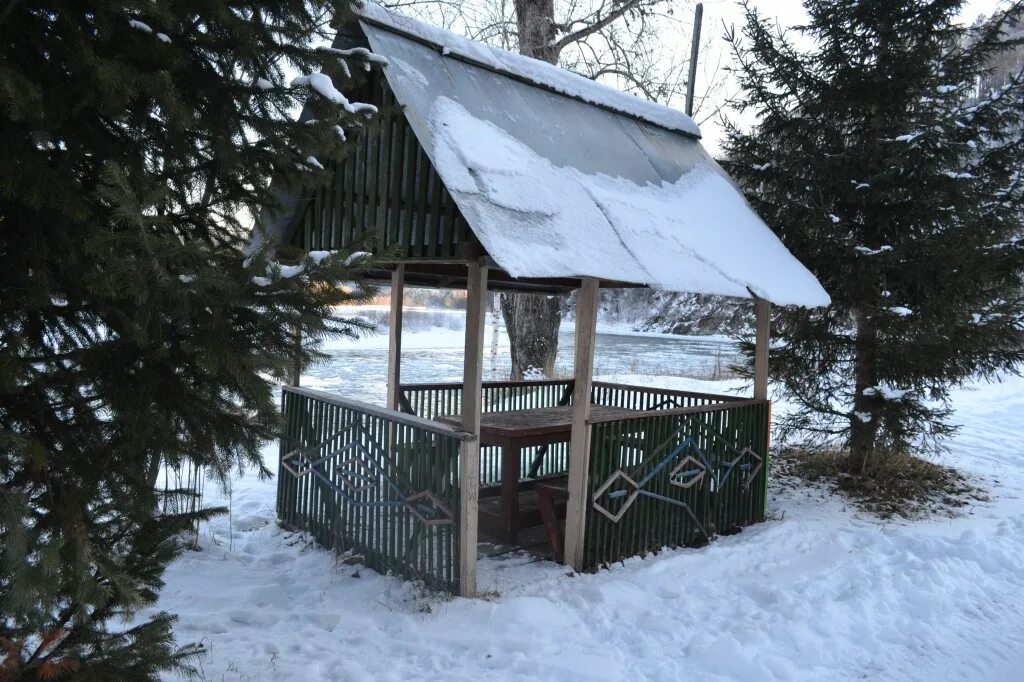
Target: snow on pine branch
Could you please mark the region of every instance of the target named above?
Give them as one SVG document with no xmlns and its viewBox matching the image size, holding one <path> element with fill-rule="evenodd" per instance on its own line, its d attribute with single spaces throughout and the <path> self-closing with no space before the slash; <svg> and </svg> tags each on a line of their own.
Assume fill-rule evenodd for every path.
<svg viewBox="0 0 1024 682">
<path fill-rule="evenodd" d="M 885 400 L 893 401 L 901 399 L 909 393 L 911 393 L 911 389 L 898 389 L 882 384 L 866 388 L 862 391 L 863 395 L 871 397 L 879 397 Z"/>
<path fill-rule="evenodd" d="M 319 265 L 326 259 L 338 253 L 325 250 L 315 250 L 307 253 L 306 258 L 301 262 L 295 265 L 282 265 L 278 262 L 272 260 L 267 263 L 266 274 L 271 276 L 276 270 L 282 279 L 290 279 L 305 273 L 309 263 Z M 345 267 L 352 267 L 372 257 L 372 253 L 363 251 L 356 251 L 347 256 L 341 264 Z M 272 277 L 261 275 L 252 276 L 252 280 L 257 286 L 266 287 L 273 283 Z M 249 257 L 242 266 L 248 268 L 252 261 Z"/>
<path fill-rule="evenodd" d="M 339 105 L 347 112 L 351 114 L 374 114 L 378 110 L 376 106 L 366 103 L 352 102 L 334 86 L 332 79 L 327 75 L 321 72 L 315 72 L 308 75 L 295 77 L 291 82 L 290 87 L 309 86 L 321 96 Z"/>
<path fill-rule="evenodd" d="M 923 132 L 915 132 L 902 135 L 896 137 L 891 139 L 891 141 L 896 142 L 901 142 L 908 143 L 912 142 L 916 139 L 924 134 Z"/>
<path fill-rule="evenodd" d="M 889 251 L 890 251 L 894 248 L 890 245 L 883 245 L 876 249 L 872 249 L 865 246 L 859 245 L 854 247 L 854 250 L 863 255 L 868 256 L 877 255 Z"/>
<path fill-rule="evenodd" d="M 383 67 L 389 65 L 388 59 L 363 47 L 344 49 L 324 46 L 318 49 L 341 56 L 344 63 L 345 59 L 351 57 L 361 60 L 364 70 L 370 71 L 373 64 Z"/>
<path fill-rule="evenodd" d="M 141 32 L 149 34 L 155 34 L 155 37 L 162 42 L 167 43 L 171 43 L 172 41 L 170 37 L 166 33 L 158 32 L 154 32 L 153 28 L 144 22 L 134 19 L 130 19 L 128 23 L 130 27 Z"/>
</svg>

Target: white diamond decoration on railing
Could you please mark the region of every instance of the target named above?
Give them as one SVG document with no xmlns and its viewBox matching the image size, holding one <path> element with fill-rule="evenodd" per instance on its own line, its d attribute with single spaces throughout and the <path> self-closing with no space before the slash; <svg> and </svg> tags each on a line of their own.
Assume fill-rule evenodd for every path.
<svg viewBox="0 0 1024 682">
<path fill-rule="evenodd" d="M 453 515 L 449 507 L 432 493 L 427 490 L 408 497 L 405 501 L 407 507 L 414 516 L 426 525 L 445 525 L 453 522 Z"/>
<path fill-rule="evenodd" d="M 617 523 L 637 498 L 639 491 L 639 486 L 623 469 L 619 469 L 593 493 L 593 508 L 614 522 Z M 626 497 L 616 513 L 611 512 L 606 506 L 600 504 L 600 499 L 604 496 L 609 501 Z M 627 485 L 625 490 L 608 490 L 621 479 Z"/>
<path fill-rule="evenodd" d="M 669 474 L 669 484 L 683 488 L 689 488 L 698 484 L 704 479 L 707 469 L 703 463 L 688 454 Z"/>
<path fill-rule="evenodd" d="M 303 453 L 301 449 L 294 449 L 281 458 L 281 466 L 295 477 L 301 477 L 310 473 L 312 467 L 308 460 Z"/>
<path fill-rule="evenodd" d="M 763 459 L 748 446 L 733 460 L 723 465 L 728 470 L 723 478 L 723 483 L 736 468 L 745 472 L 746 483 L 744 485 L 744 491 L 748 490 L 751 483 L 755 480 L 763 465 Z"/>
<path fill-rule="evenodd" d="M 427 490 L 408 495 L 377 458 L 381 457 L 390 462 L 388 451 L 377 442 L 361 423 L 357 422 L 350 428 L 333 434 L 327 441 L 346 437 L 346 430 L 355 438 L 364 437 L 373 448 L 369 448 L 357 439 L 314 460 L 310 454 L 326 443 L 297 448 L 289 452 L 281 458 L 281 467 L 297 478 L 312 474 L 315 479 L 353 506 L 362 507 L 406 507 L 415 518 L 427 525 L 444 525 L 453 523 L 453 515 L 449 507 L 431 491 Z M 347 455 L 332 471 L 328 465 L 330 462 Z M 390 495 L 384 494 L 386 489 L 392 490 Z"/>
<path fill-rule="evenodd" d="M 362 492 L 378 487 L 380 480 L 380 475 L 362 459 L 358 457 L 353 457 L 340 462 L 336 475 L 343 487 L 347 488 L 351 492 Z"/>
</svg>

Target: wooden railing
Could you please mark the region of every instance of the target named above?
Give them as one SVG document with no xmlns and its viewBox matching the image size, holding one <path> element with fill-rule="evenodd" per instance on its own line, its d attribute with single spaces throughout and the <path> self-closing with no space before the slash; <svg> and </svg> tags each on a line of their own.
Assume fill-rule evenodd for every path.
<svg viewBox="0 0 1024 682">
<path fill-rule="evenodd" d="M 737 398 L 732 396 L 666 389 L 644 387 L 604 382 L 593 382 L 591 403 L 645 411 L 649 410 L 670 409 L 699 406 L 733 401 Z"/>
<path fill-rule="evenodd" d="M 316 391 L 285 386 L 282 398 L 284 425 L 281 441 L 277 502 L 277 514 L 283 526 L 311 533 L 321 545 L 342 552 L 351 551 L 362 556 L 366 564 L 382 572 L 392 571 L 409 579 L 419 579 L 434 588 L 457 592 L 459 581 L 459 478 L 460 444 L 472 436 L 437 422 Z"/>
<path fill-rule="evenodd" d="M 401 387 L 408 414 L 308 389 L 284 387 L 282 399 L 284 426 L 281 441 L 277 510 L 282 526 L 309 532 L 325 547 L 361 555 L 366 565 L 455 593 L 460 589 L 460 562 L 476 549 L 460 546 L 460 465 L 473 436 L 429 418 L 461 412 L 462 384 L 420 384 Z M 586 485 L 586 509 L 582 568 L 591 568 L 668 546 L 701 544 L 716 536 L 764 519 L 769 416 L 769 401 L 602 383 L 594 384 L 593 402 L 636 410 L 626 418 L 608 417 L 590 419 L 591 449 Z M 484 411 L 537 408 L 569 403 L 572 380 L 533 382 L 488 382 L 484 388 Z M 567 472 L 567 444 L 557 444 L 539 460 L 539 475 Z M 486 447 L 481 451 L 481 483 L 500 482 L 500 450 Z M 523 455 L 520 478 L 526 477 L 539 452 L 534 448 Z"/>
<path fill-rule="evenodd" d="M 570 379 L 553 380 L 489 381 L 482 384 L 483 412 L 491 412 L 551 407 L 571 404 L 574 381 Z M 594 382 L 591 397 L 592 403 L 638 410 L 655 410 L 718 404 L 735 400 L 730 396 L 634 386 L 604 382 Z M 433 383 L 403 384 L 400 391 L 400 402 L 402 410 L 429 420 L 442 415 L 461 414 L 463 386 L 460 382 Z M 522 449 L 520 471 L 521 480 L 568 473 L 568 443 Z M 482 447 L 480 475 L 482 486 L 495 486 L 501 481 L 501 451 L 495 447 Z"/>
<path fill-rule="evenodd" d="M 698 404 L 672 409 L 646 409 L 625 419 L 591 420 L 591 447 L 587 486 L 588 494 L 584 542 L 584 568 L 592 569 L 614 561 L 668 547 L 706 543 L 715 535 L 733 532 L 741 527 L 764 519 L 765 505 L 769 410 L 769 401 L 727 399 L 690 394 Z"/>
<path fill-rule="evenodd" d="M 485 413 L 491 412 L 550 407 L 569 404 L 571 400 L 573 381 L 564 379 L 533 381 L 489 381 L 482 384 L 482 408 Z M 463 383 L 441 383 L 402 384 L 400 392 L 400 404 L 404 412 L 433 420 L 436 416 L 462 414 Z M 561 443 L 548 446 L 525 448 L 521 452 L 520 479 L 560 474 L 568 471 L 568 445 Z M 501 482 L 501 448 L 486 446 L 481 448 L 480 477 L 481 485 L 488 487 L 495 486 Z M 540 454 L 541 462 L 534 471 L 532 467 Z M 482 493 L 496 492 L 496 488 Z"/>
</svg>

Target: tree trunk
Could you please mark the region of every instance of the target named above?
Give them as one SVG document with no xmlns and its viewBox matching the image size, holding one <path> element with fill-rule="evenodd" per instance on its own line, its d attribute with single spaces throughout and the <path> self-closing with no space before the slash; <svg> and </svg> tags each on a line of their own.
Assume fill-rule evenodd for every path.
<svg viewBox="0 0 1024 682">
<path fill-rule="evenodd" d="M 866 306 L 860 306 L 857 311 L 857 327 L 855 345 L 855 381 L 854 414 L 851 420 L 851 429 L 849 466 L 850 472 L 863 472 L 874 457 L 878 427 L 878 415 L 873 412 L 876 397 L 864 395 L 864 390 L 877 385 L 876 353 L 878 340 L 874 324 Z M 867 421 L 861 417 L 871 416 Z"/>
<path fill-rule="evenodd" d="M 538 370 L 548 377 L 553 375 L 555 358 L 558 345 L 558 331 L 561 317 L 558 297 L 535 294 L 501 294 L 501 308 L 510 341 L 512 361 L 511 380 L 522 379 L 528 370 Z M 520 53 L 552 64 L 558 61 L 558 50 L 553 46 L 556 36 L 554 24 L 554 0 L 515 0 L 519 49 Z"/>
<path fill-rule="evenodd" d="M 523 379 L 527 371 L 541 371 L 546 378 L 553 375 L 558 342 L 558 330 L 561 318 L 559 302 L 557 296 L 538 294 L 501 294 L 501 310 L 509 334 L 512 362 L 511 379 L 516 380 Z"/>
<path fill-rule="evenodd" d="M 558 49 L 553 46 L 556 36 L 554 24 L 554 0 L 515 0 L 519 49 L 520 53 L 552 64 L 556 63 L 558 59 Z"/>
<path fill-rule="evenodd" d="M 150 454 L 150 459 L 147 468 L 147 481 L 150 488 L 155 490 L 159 479 L 159 475 L 161 471 L 161 456 L 155 451 Z"/>
<path fill-rule="evenodd" d="M 878 337 L 871 310 L 867 304 L 876 294 L 877 288 L 868 286 L 857 296 L 861 303 L 856 310 L 856 338 L 854 343 L 855 361 L 855 377 L 854 414 L 851 420 L 849 466 L 850 472 L 864 472 L 874 457 L 879 423 L 875 408 L 877 396 L 864 396 L 864 390 L 878 385 L 877 357 Z M 876 67 L 879 87 L 884 87 L 884 75 L 881 65 L 889 57 L 891 25 L 883 17 L 878 24 L 879 42 Z M 874 132 L 871 145 L 877 148 L 881 143 L 882 119 L 877 106 L 872 106 L 865 122 L 868 129 Z M 869 245 L 879 243 L 885 232 L 885 225 L 882 221 L 867 220 L 864 238 Z M 877 169 L 869 169 L 865 177 L 871 177 Z M 883 154 L 879 151 L 873 158 L 884 158 Z"/>
</svg>

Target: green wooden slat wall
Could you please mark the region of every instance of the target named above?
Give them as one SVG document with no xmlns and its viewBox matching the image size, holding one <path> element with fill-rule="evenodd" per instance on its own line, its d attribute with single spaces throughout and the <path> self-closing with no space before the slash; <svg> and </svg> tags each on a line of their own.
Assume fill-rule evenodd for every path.
<svg viewBox="0 0 1024 682">
<path fill-rule="evenodd" d="M 298 477 L 280 465 L 278 473 L 277 516 L 285 527 L 310 533 L 322 547 L 361 555 L 367 565 L 383 573 L 392 571 L 408 579 L 422 580 L 429 587 L 456 593 L 458 589 L 459 440 L 284 389 L 282 397 L 283 423 L 280 456 L 282 461 L 297 450 L 302 454 L 288 461 L 299 473 Z M 444 507 L 433 507 L 447 517 L 442 522 L 428 523 L 411 511 L 414 504 L 433 506 L 435 501 Z M 427 491 L 434 500 L 408 501 L 412 496 Z"/>
<path fill-rule="evenodd" d="M 768 402 L 752 401 L 731 408 L 694 414 L 641 417 L 594 424 L 592 433 L 584 550 L 584 568 L 593 569 L 629 557 L 676 546 L 700 544 L 721 533 L 729 533 L 741 527 L 764 520 L 767 466 Z M 689 454 L 710 464 L 699 483 L 686 487 L 671 484 L 671 472 Z M 620 477 L 600 494 L 603 485 L 622 471 L 644 491 L 629 500 L 636 487 Z M 739 463 L 750 465 L 748 469 L 727 466 L 748 446 L 761 460 L 746 455 Z M 689 437 L 701 453 L 688 449 L 673 458 L 670 453 Z M 593 503 L 601 504 L 613 516 L 622 511 L 621 518 L 612 519 L 595 508 Z M 696 464 L 687 466 L 693 471 L 701 469 Z"/>
<path fill-rule="evenodd" d="M 501 382 L 483 382 L 483 412 L 550 407 L 558 405 L 570 384 L 567 379 L 523 383 Z M 461 383 L 446 384 L 404 385 L 402 391 L 416 415 L 431 420 L 440 415 L 460 414 L 464 389 Z M 501 483 L 501 448 L 490 446 L 481 446 L 480 483 L 484 486 L 495 486 Z M 546 447 L 538 475 L 545 476 L 568 473 L 568 443 L 557 443 Z M 539 450 L 536 446 L 521 449 L 520 480 L 525 479 Z"/>
<path fill-rule="evenodd" d="M 330 163 L 332 178 L 327 184 L 309 192 L 291 240 L 292 245 L 309 250 L 343 250 L 359 246 L 369 237 L 371 247 L 382 250 L 394 247 L 398 250 L 396 256 L 405 259 L 461 259 L 470 233 L 468 225 L 418 141 L 401 108 L 381 77 L 369 87 L 376 89 L 374 96 L 365 100 L 380 102 L 381 113 L 369 128 L 348 132 L 355 137 L 349 156 Z"/>
</svg>

